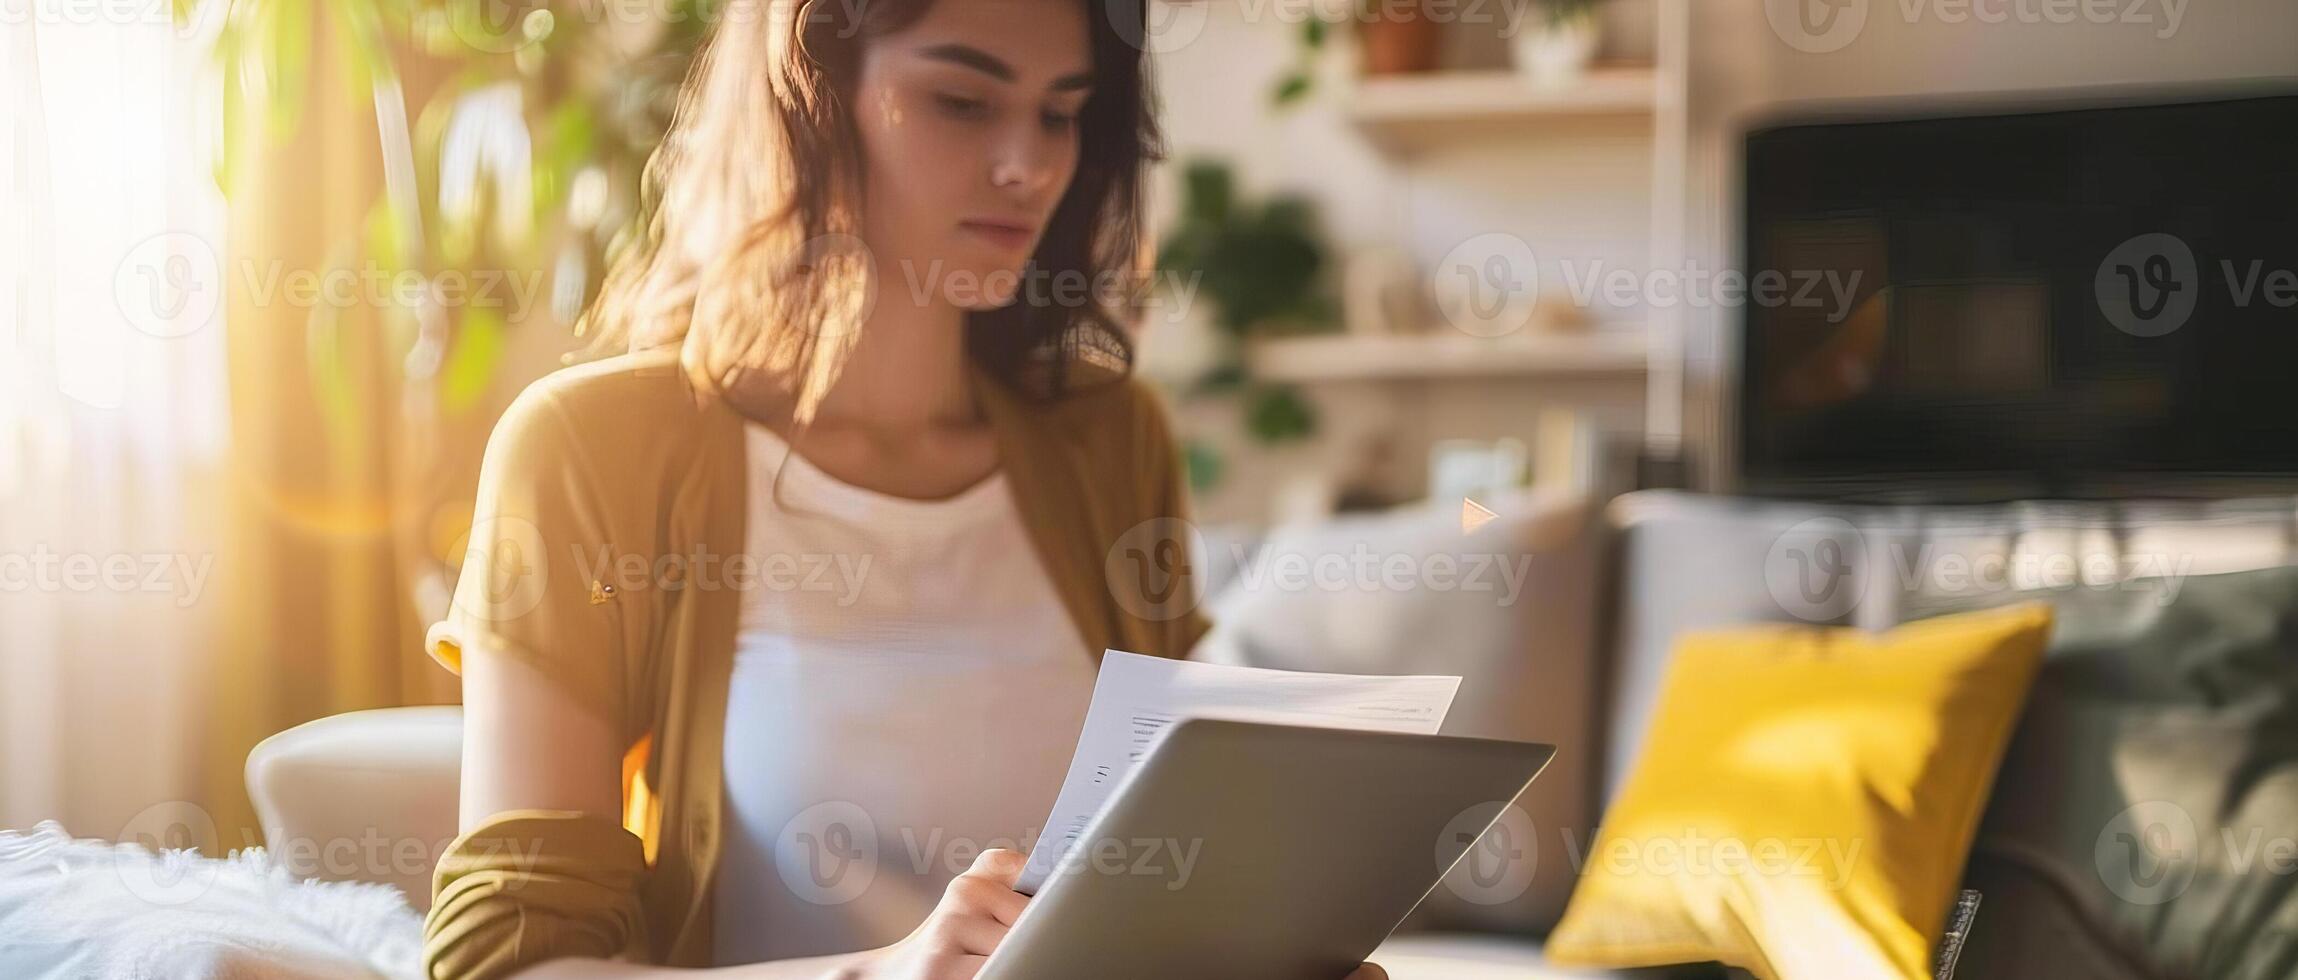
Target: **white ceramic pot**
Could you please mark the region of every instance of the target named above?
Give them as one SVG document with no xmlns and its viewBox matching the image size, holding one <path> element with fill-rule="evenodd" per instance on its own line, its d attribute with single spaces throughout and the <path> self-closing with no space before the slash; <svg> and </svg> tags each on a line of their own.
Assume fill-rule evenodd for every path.
<svg viewBox="0 0 2298 980">
<path fill-rule="evenodd" d="M 1592 7 L 1556 19 L 1537 7 L 1526 12 L 1523 23 L 1511 41 L 1516 69 L 1535 84 L 1549 87 L 1567 85 L 1583 77 L 1594 60 L 1600 41 L 1599 24 Z"/>
</svg>

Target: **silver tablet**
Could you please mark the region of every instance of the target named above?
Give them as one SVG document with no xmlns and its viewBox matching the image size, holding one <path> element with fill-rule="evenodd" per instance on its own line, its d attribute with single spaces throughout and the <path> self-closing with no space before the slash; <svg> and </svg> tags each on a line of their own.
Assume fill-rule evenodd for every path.
<svg viewBox="0 0 2298 980">
<path fill-rule="evenodd" d="M 1190 719 L 1166 731 L 1035 896 L 978 976 L 980 980 L 1173 980 L 1341 980 L 1375 949 L 1553 757 L 1553 746 L 1492 740 Z"/>
</svg>

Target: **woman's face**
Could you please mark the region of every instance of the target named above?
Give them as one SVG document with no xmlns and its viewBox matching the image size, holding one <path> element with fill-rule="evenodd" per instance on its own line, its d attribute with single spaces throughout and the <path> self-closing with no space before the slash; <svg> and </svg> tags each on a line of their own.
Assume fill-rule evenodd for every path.
<svg viewBox="0 0 2298 980">
<path fill-rule="evenodd" d="M 863 237 L 873 252 L 881 277 L 877 302 L 949 302 L 967 309 L 996 308 L 1013 300 L 1020 275 L 1076 168 L 1079 151 L 1076 119 L 1093 81 L 1086 4 L 1073 0 L 938 0 L 910 27 L 869 41 L 862 56 L 854 109 L 864 160 Z"/>
</svg>

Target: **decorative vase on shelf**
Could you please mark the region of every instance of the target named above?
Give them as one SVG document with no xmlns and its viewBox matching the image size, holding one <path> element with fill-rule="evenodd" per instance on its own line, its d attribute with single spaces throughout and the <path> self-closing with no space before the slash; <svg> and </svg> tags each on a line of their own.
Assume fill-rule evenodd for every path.
<svg viewBox="0 0 2298 980">
<path fill-rule="evenodd" d="M 1536 3 L 1528 12 L 1511 41 L 1515 66 L 1534 85 L 1545 87 L 1564 87 L 1584 78 L 1594 60 L 1601 41 L 1600 25 L 1594 3 Z"/>
<path fill-rule="evenodd" d="M 1342 268 L 1342 314 L 1345 333 L 1360 336 L 1383 336 L 1419 331 L 1430 318 L 1423 308 L 1421 291 L 1422 273 L 1410 254 L 1395 246 L 1374 246 L 1349 255 Z"/>
<path fill-rule="evenodd" d="M 1357 25 L 1362 55 L 1362 69 L 1367 76 L 1430 71 L 1438 65 L 1441 40 L 1441 27 L 1428 2 L 1373 4 Z"/>
</svg>

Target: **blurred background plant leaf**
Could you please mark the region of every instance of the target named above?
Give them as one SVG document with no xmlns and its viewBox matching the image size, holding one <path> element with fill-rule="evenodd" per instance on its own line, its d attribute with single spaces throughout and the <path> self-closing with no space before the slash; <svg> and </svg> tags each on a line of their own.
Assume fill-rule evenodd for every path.
<svg viewBox="0 0 2298 980">
<path fill-rule="evenodd" d="M 698 0 L 673 0 L 668 6 L 486 0 L 335 0 L 323 9 L 317 0 L 175 0 L 178 21 L 219 16 L 212 52 L 222 76 L 225 125 L 259 118 L 266 138 L 283 142 L 311 112 L 374 114 L 380 131 L 385 185 L 367 213 L 362 259 L 388 280 L 407 272 L 429 283 L 455 277 L 466 286 L 492 275 L 540 276 L 536 308 L 384 310 L 403 364 L 437 366 L 439 408 L 451 412 L 478 410 L 500 363 L 508 331 L 527 329 L 530 319 L 559 330 L 593 297 L 612 252 L 631 239 L 639 214 L 643 164 L 669 124 L 678 90 L 716 5 Z M 333 27 L 345 55 L 326 69 L 342 73 L 337 88 L 311 84 L 312 30 L 322 19 Z M 401 83 L 404 66 L 418 58 L 442 82 L 411 101 Z M 228 191 L 243 149 L 226 139 L 215 163 L 215 182 Z M 439 351 L 423 355 L 426 331 L 409 327 L 434 316 L 444 317 Z M 350 92 L 343 104 L 314 105 L 309 92 Z"/>
</svg>

